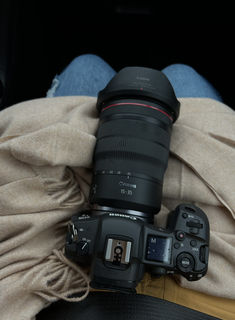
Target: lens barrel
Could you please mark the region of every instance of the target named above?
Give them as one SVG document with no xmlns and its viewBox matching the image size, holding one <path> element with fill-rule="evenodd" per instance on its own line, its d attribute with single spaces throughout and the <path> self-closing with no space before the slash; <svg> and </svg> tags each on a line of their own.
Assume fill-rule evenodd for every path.
<svg viewBox="0 0 235 320">
<path fill-rule="evenodd" d="M 97 102 L 97 108 L 100 113 L 100 121 L 97 133 L 97 141 L 94 154 L 94 172 L 90 195 L 90 203 L 99 205 L 143 212 L 148 220 L 159 211 L 161 206 L 163 177 L 168 163 L 170 141 L 172 125 L 179 115 L 180 104 L 169 81 L 163 73 L 154 69 L 139 67 L 127 67 L 120 71 L 99 94 Z"/>
</svg>

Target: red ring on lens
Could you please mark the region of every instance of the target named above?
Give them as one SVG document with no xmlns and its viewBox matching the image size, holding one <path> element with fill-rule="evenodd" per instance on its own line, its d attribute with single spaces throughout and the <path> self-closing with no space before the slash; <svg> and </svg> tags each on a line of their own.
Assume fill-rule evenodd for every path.
<svg viewBox="0 0 235 320">
<path fill-rule="evenodd" d="M 123 105 L 133 105 L 145 107 L 153 109 L 158 111 L 165 115 L 173 122 L 173 119 L 169 114 L 162 110 L 158 108 L 153 106 L 140 103 L 123 103 L 125 102 L 121 103 L 112 104 L 108 106 L 107 106 L 100 111 L 102 112 L 112 107 Z"/>
</svg>

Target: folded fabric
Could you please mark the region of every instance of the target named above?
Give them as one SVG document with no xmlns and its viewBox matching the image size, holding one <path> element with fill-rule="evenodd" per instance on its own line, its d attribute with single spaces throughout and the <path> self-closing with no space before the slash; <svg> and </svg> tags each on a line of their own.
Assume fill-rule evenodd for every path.
<svg viewBox="0 0 235 320">
<path fill-rule="evenodd" d="M 96 99 L 91 97 L 60 97 L 38 99 L 21 103 L 6 109 L 0 113 L 0 293 L 0 309 L 1 319 L 33 319 L 38 312 L 48 304 L 61 298 L 70 300 L 69 296 L 77 291 L 82 293 L 80 299 L 85 298 L 89 290 L 89 273 L 65 258 L 63 252 L 68 221 L 72 215 L 78 212 L 87 204 L 92 174 L 92 156 L 96 141 L 95 135 L 99 120 L 96 108 Z M 235 115 L 234 111 L 221 103 L 210 99 L 186 98 L 180 99 L 181 105 L 180 117 L 174 125 L 171 142 L 169 162 L 164 181 L 162 205 L 162 209 L 156 217 L 156 223 L 160 226 L 164 226 L 169 211 L 182 202 L 191 202 L 202 208 L 209 218 L 211 233 L 209 268 L 206 276 L 198 282 L 189 282 L 181 277 L 175 277 L 182 287 L 223 298 L 235 299 Z"/>
</svg>

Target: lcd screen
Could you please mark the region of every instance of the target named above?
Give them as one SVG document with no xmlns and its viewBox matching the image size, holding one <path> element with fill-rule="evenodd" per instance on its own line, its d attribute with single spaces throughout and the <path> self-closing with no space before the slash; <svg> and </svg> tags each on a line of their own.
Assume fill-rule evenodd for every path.
<svg viewBox="0 0 235 320">
<path fill-rule="evenodd" d="M 149 235 L 147 241 L 146 259 L 148 260 L 165 263 L 170 264 L 171 256 L 172 237 L 155 236 Z"/>
</svg>

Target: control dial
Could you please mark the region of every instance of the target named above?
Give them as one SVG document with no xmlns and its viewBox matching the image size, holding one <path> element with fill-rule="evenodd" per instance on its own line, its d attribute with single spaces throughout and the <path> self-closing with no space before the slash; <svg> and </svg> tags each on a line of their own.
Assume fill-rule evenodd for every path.
<svg viewBox="0 0 235 320">
<path fill-rule="evenodd" d="M 185 273 L 187 273 L 193 271 L 194 269 L 195 264 L 194 259 L 192 255 L 185 252 L 179 254 L 176 261 L 177 265 L 177 268 L 181 271 Z"/>
</svg>

